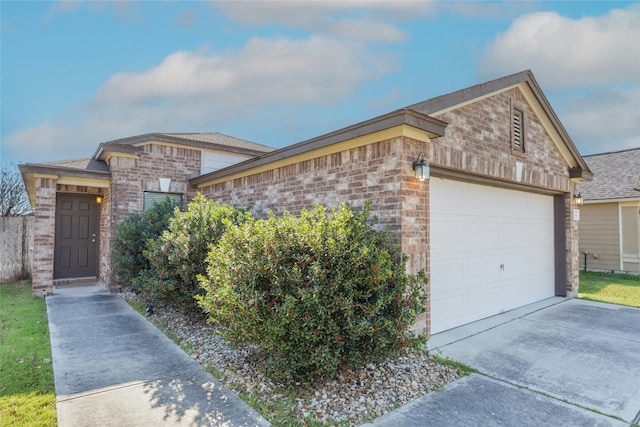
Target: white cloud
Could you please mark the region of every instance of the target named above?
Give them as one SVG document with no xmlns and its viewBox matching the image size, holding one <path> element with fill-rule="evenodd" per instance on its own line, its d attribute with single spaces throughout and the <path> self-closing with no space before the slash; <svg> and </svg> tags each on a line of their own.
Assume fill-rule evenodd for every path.
<svg viewBox="0 0 640 427">
<path fill-rule="evenodd" d="M 252 123 L 260 123 L 264 107 L 271 111 L 281 109 L 284 124 L 288 115 L 307 105 L 330 106 L 342 101 L 369 81 L 379 78 L 393 70 L 396 62 L 391 55 L 379 52 L 373 53 L 363 44 L 319 36 L 304 39 L 279 38 L 275 39 L 255 38 L 248 41 L 242 49 L 221 52 L 197 51 L 178 51 L 166 57 L 157 66 L 139 73 L 124 72 L 112 76 L 97 92 L 91 103 L 57 118 L 54 126 L 48 123 L 10 135 L 7 139 L 13 152 L 29 146 L 29 160 L 90 156 L 98 143 L 108 140 L 149 132 L 177 132 L 219 130 L 221 126 L 240 121 L 250 128 Z M 64 151 L 55 146 L 62 142 L 66 145 Z"/>
<path fill-rule="evenodd" d="M 479 66 L 479 73 L 483 79 L 491 78 L 526 69 L 532 69 L 534 73 L 545 89 L 553 89 L 593 85 L 639 82 L 640 75 L 640 5 L 634 4 L 623 10 L 616 9 L 601 17 L 586 17 L 576 20 L 563 17 L 554 12 L 541 12 L 529 14 L 517 18 L 506 32 L 498 35 L 484 53 Z"/>
<path fill-rule="evenodd" d="M 4 138 L 2 142 L 3 149 L 12 153 L 21 153 L 13 156 L 19 161 L 35 162 L 34 158 L 43 159 L 49 159 L 56 158 L 61 150 L 63 153 L 67 147 L 62 147 L 60 143 L 63 132 L 57 127 L 53 125 L 47 120 L 38 126 L 18 131 Z"/>
<path fill-rule="evenodd" d="M 319 34 L 361 41 L 398 42 L 407 38 L 406 33 L 397 27 L 393 21 L 412 19 L 417 15 L 426 13 L 432 10 L 432 3 L 427 1 L 289 1 L 275 2 L 269 1 L 247 2 L 241 1 L 212 3 L 222 9 L 232 19 L 251 25 L 277 24 L 306 30 Z"/>
<path fill-rule="evenodd" d="M 174 21 L 174 26 L 181 28 L 187 28 L 193 25 L 198 21 L 198 17 L 194 11 L 190 10 L 186 10 L 181 12 Z"/>
<path fill-rule="evenodd" d="M 119 21 L 124 22 L 136 22 L 141 21 L 140 9 L 138 3 L 134 1 L 93 0 L 92 0 L 54 0 L 51 4 L 47 13 L 46 18 L 51 20 L 56 14 L 63 13 L 72 13 L 77 12 L 86 5 L 92 12 L 99 12 L 106 11 L 113 12 Z"/>
<path fill-rule="evenodd" d="M 98 92 L 96 98 L 97 103 L 129 101 L 142 102 L 156 98 L 181 97 L 196 96 L 200 94 L 214 93 L 229 85 L 233 79 L 233 72 L 221 63 L 221 58 L 213 56 L 209 57 L 195 52 L 178 51 L 165 58 L 161 64 L 143 73 L 122 73 L 114 75 Z"/>
<path fill-rule="evenodd" d="M 162 101 L 175 105 L 194 102 L 227 108 L 240 107 L 252 109 L 262 105 L 289 103 L 329 103 L 334 102 L 367 81 L 381 76 L 391 70 L 393 61 L 385 54 L 373 55 L 361 44 L 340 42 L 334 39 L 316 36 L 308 39 L 293 40 L 285 38 L 273 39 L 253 38 L 239 51 L 228 51 L 217 54 L 204 51 L 192 52 L 179 51 L 166 57 L 157 67 L 141 73 L 123 73 L 115 75 L 98 91 L 95 101 L 97 107 L 124 102 L 151 107 Z"/>
<path fill-rule="evenodd" d="M 640 85 L 635 85 L 631 87 L 614 88 L 598 91 L 579 98 L 574 98 L 564 104 L 563 109 L 559 114 L 563 123 L 582 154 L 591 154 L 640 147 Z"/>
</svg>

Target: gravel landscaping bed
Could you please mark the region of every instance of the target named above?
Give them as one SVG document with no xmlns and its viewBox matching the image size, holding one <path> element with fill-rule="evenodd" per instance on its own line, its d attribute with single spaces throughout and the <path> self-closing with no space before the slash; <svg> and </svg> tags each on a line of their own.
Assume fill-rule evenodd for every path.
<svg viewBox="0 0 640 427">
<path fill-rule="evenodd" d="M 437 363 L 434 359 L 424 354 L 410 354 L 377 365 L 369 364 L 355 370 L 348 370 L 340 374 L 335 380 L 311 384 L 283 381 L 273 381 L 263 375 L 260 362 L 250 348 L 235 348 L 228 345 L 216 332 L 216 327 L 203 320 L 192 318 L 167 305 L 155 303 L 154 314 L 148 314 L 147 318 L 159 327 L 189 354 L 197 362 L 213 373 L 226 387 L 259 405 L 265 417 L 277 425 L 274 419 L 286 412 L 289 417 L 305 426 L 311 418 L 322 424 L 360 425 L 386 413 L 457 379 L 460 375 L 454 367 Z M 146 301 L 133 293 L 121 294 L 128 301 L 134 300 L 147 305 Z"/>
</svg>

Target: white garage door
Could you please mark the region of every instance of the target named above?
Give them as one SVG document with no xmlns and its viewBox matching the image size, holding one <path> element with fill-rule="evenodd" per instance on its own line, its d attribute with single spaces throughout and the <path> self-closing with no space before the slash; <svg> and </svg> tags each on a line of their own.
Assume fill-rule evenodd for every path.
<svg viewBox="0 0 640 427">
<path fill-rule="evenodd" d="M 554 292 L 554 220 L 553 197 L 520 191 L 510 190 L 432 177 L 430 181 L 431 284 L 431 334 L 439 332 L 553 296 Z"/>
</svg>

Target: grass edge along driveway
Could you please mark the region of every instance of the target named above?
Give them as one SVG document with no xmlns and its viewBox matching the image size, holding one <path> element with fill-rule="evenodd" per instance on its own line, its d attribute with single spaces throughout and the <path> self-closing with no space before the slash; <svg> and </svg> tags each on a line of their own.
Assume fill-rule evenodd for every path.
<svg viewBox="0 0 640 427">
<path fill-rule="evenodd" d="M 623 305 L 640 308 L 640 275 L 619 274 L 589 271 L 580 271 L 579 298 L 589 300 Z"/>
<path fill-rule="evenodd" d="M 46 303 L 44 299 L 31 296 L 31 282 L 0 283 L 0 426 L 57 426 L 56 403 Z"/>
</svg>

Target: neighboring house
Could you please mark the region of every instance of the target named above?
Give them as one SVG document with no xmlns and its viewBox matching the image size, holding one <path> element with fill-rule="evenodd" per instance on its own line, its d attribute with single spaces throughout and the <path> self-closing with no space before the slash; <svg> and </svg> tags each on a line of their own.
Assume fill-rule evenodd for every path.
<svg viewBox="0 0 640 427">
<path fill-rule="evenodd" d="M 106 148 L 99 149 L 91 162 L 101 161 L 110 167 L 69 183 L 106 195 L 99 220 L 110 223 L 101 228 L 100 254 L 108 254 L 111 226 L 143 205 L 142 191 L 160 192 L 157 177 L 173 178 L 171 190 L 192 196 L 197 190 L 207 197 L 234 205 L 251 206 L 255 215 L 264 216 L 270 209 L 280 215 L 286 210 L 296 213 L 317 203 L 332 207 L 345 201 L 358 208 L 369 199 L 381 229 L 388 229 L 395 235 L 403 252 L 409 255 L 408 272 L 415 273 L 424 268 L 430 277 L 427 287 L 429 313 L 418 321 L 415 330 L 432 334 L 553 296 L 576 296 L 578 287 L 578 224 L 571 216 L 576 183 L 591 179 L 591 173 L 530 72 L 525 71 L 410 106 L 322 136 L 255 157 L 212 172 L 201 171 L 187 181 L 184 176 L 199 171 L 194 158 L 194 165 L 173 165 L 181 159 L 166 152 L 166 145 L 148 143 L 147 150 L 155 149 L 154 168 L 147 170 L 134 164 L 142 158 L 142 153 L 113 154 Z M 31 193 L 35 206 L 37 219 L 47 250 L 38 255 L 38 273 L 34 274 L 34 290 L 51 287 L 53 272 L 45 261 L 61 258 L 53 246 L 55 199 L 65 200 L 68 188 L 62 185 L 58 173 L 35 170 Z M 105 255 L 97 275 L 113 288 L 111 267 Z M 119 191 L 119 171 L 124 167 L 128 191 Z M 418 180 L 414 169 L 419 169 L 426 179 Z M 145 173 L 147 178 L 138 177 L 136 173 Z"/>
<path fill-rule="evenodd" d="M 585 156 L 588 165 L 594 174 L 593 181 L 581 183 L 578 188 L 585 203 L 581 208 L 579 228 L 580 267 L 590 269 L 617 272 L 640 273 L 640 148 Z"/>
<path fill-rule="evenodd" d="M 178 205 L 187 204 L 197 193 L 189 183 L 189 179 L 271 151 L 273 148 L 217 133 L 164 134 L 154 133 L 102 143 L 92 158 L 47 163 L 19 165 L 34 212 L 35 232 L 32 260 L 32 285 L 34 294 L 51 293 L 54 284 L 80 283 L 98 279 L 114 290 L 119 286 L 115 278 L 110 256 L 114 226 L 135 212 L 141 212 L 157 200 L 169 197 Z"/>
</svg>

